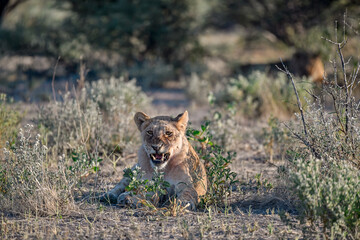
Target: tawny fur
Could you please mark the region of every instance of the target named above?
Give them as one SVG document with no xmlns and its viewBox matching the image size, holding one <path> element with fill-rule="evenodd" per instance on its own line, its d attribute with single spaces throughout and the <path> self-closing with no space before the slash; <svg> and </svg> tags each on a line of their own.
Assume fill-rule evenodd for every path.
<svg viewBox="0 0 360 240">
<path fill-rule="evenodd" d="M 141 112 L 135 114 L 134 120 L 141 134 L 142 144 L 139 149 L 138 154 L 138 162 L 134 167 L 139 166 L 145 173 L 143 178 L 151 180 L 154 172 L 155 167 L 164 172 L 164 180 L 170 183 L 171 187 L 167 190 L 171 194 L 175 194 L 178 199 L 184 204 L 189 203 L 193 210 L 199 201 L 199 197 L 205 194 L 207 189 L 207 180 L 205 168 L 203 164 L 185 136 L 186 128 L 188 121 L 188 112 L 186 111 L 174 118 L 167 116 L 159 116 L 152 118 Z M 127 178 L 124 178 L 110 191 L 105 196 L 113 202 L 117 201 L 120 194 L 124 192 L 126 187 L 129 183 Z M 158 154 L 155 156 L 164 156 L 161 154 L 169 154 L 169 158 L 165 161 L 156 161 L 157 159 L 152 160 L 151 154 Z"/>
<path fill-rule="evenodd" d="M 319 84 L 322 84 L 324 79 L 324 74 L 325 70 L 324 69 L 324 65 L 320 57 L 321 56 L 317 56 L 313 58 L 311 58 L 306 67 L 306 70 L 308 74 L 311 78 L 312 82 Z"/>
</svg>

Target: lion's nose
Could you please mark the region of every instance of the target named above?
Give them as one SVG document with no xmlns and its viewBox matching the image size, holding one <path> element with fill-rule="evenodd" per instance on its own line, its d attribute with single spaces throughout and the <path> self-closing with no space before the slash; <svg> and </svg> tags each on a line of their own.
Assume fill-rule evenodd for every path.
<svg viewBox="0 0 360 240">
<path fill-rule="evenodd" d="M 159 151 L 162 145 L 152 145 L 152 147 L 157 153 Z"/>
</svg>

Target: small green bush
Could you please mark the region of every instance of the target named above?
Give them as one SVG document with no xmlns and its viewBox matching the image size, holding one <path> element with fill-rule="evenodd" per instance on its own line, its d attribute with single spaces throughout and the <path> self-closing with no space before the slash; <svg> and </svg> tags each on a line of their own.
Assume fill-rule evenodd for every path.
<svg viewBox="0 0 360 240">
<path fill-rule="evenodd" d="M 3 162 L 0 162 L 0 194 L 2 201 L 0 201 L 0 206 L 2 210 L 7 210 L 14 213 L 49 216 L 66 214 L 75 209 L 74 192 L 76 187 L 83 176 L 90 172 L 98 171 L 99 162 L 103 160 L 96 155 L 79 151 L 80 153 L 73 152 L 71 158 L 66 157 L 65 155 L 57 156 L 53 160 L 53 155 L 49 154 L 49 148 L 45 145 L 41 143 L 41 137 L 38 133 L 34 139 L 33 134 L 34 131 L 33 126 L 28 124 L 25 128 L 19 130 L 18 138 L 16 142 L 11 144 L 7 143 L 7 147 L 4 150 L 4 157 Z"/>
<path fill-rule="evenodd" d="M 195 148 L 201 159 L 203 159 L 208 179 L 208 186 L 207 193 L 201 197 L 201 201 L 200 205 L 203 207 L 207 207 L 211 205 L 218 206 L 222 206 L 227 203 L 227 199 L 230 195 L 232 190 L 232 186 L 238 182 L 236 173 L 231 171 L 230 166 L 235 154 L 234 152 L 227 152 L 225 155 L 223 148 L 212 142 L 212 137 L 209 132 L 210 122 L 207 122 L 202 125 L 200 130 L 192 129 L 187 130 L 188 139 L 198 145 Z"/>
<path fill-rule="evenodd" d="M 294 162 L 294 168 L 290 173 L 290 179 L 292 184 L 292 188 L 294 192 L 299 198 L 302 219 L 309 219 L 312 224 L 322 223 L 323 232 L 331 235 L 333 239 L 345 238 L 352 235 L 357 240 L 360 236 L 360 171 L 344 161 L 338 161 L 333 159 L 327 160 L 325 165 L 323 160 L 317 160 L 313 158 L 307 159 L 297 158 Z"/>
<path fill-rule="evenodd" d="M 124 177 L 129 179 L 130 181 L 129 185 L 126 187 L 126 191 L 137 198 L 137 203 L 144 205 L 151 208 L 156 209 L 159 205 L 161 198 L 167 195 L 168 193 L 166 189 L 170 187 L 170 184 L 164 180 L 164 173 L 155 169 L 154 174 L 152 180 L 143 180 L 142 178 L 144 174 L 139 167 L 136 166 L 134 169 L 129 169 L 131 168 L 124 169 Z"/>
<path fill-rule="evenodd" d="M 296 100 L 291 85 L 284 75 L 279 75 L 274 78 L 268 76 L 264 73 L 257 71 L 255 71 L 247 77 L 241 75 L 236 78 L 230 79 L 224 90 L 217 93 L 215 93 L 215 103 L 219 105 L 228 104 L 232 105 L 232 107 L 241 112 L 243 116 L 251 118 L 266 117 L 270 115 L 270 114 L 278 116 L 288 116 L 298 110 L 295 104 Z M 300 94 L 302 101 L 305 91 L 301 91 Z"/>
<path fill-rule="evenodd" d="M 299 103 L 298 107 L 301 113 L 296 114 L 298 123 L 288 128 L 295 138 L 301 143 L 297 146 L 293 146 L 291 151 L 289 180 L 295 194 L 299 199 L 300 212 L 302 212 L 303 219 L 308 219 L 314 224 L 321 226 L 326 239 L 333 238 L 359 239 L 360 227 L 359 215 L 360 211 L 360 177 L 359 173 L 360 165 L 360 136 L 359 105 L 352 92 L 359 84 L 358 75 L 360 64 L 345 60 L 342 51 L 349 39 L 345 39 L 341 42 L 330 41 L 337 49 L 338 57 L 332 60 L 333 68 L 333 74 L 326 75 L 320 96 L 311 95 L 316 99 L 309 105 L 305 112 Z M 356 67 L 349 75 L 348 70 L 352 63 Z M 292 76 L 285 68 L 285 72 L 291 81 Z M 297 89 L 294 84 L 295 94 Z"/>
</svg>

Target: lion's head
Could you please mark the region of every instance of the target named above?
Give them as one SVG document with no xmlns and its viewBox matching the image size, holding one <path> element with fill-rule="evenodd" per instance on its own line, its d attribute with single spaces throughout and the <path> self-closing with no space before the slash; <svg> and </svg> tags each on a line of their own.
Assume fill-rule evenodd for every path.
<svg viewBox="0 0 360 240">
<path fill-rule="evenodd" d="M 174 118 L 167 116 L 159 116 L 152 118 L 142 112 L 135 113 L 134 120 L 138 128 L 141 133 L 142 141 L 144 149 L 148 156 L 152 167 L 156 167 L 160 169 L 164 168 L 172 159 L 182 151 L 183 145 L 187 142 L 185 135 L 186 128 L 188 121 L 188 112 L 186 111 Z"/>
</svg>

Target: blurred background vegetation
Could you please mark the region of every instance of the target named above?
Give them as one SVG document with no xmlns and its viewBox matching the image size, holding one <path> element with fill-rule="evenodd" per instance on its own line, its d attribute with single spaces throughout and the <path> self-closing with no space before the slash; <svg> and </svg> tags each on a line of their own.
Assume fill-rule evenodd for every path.
<svg viewBox="0 0 360 240">
<path fill-rule="evenodd" d="M 331 38 L 334 34 L 334 20 L 341 22 L 346 11 L 348 22 L 348 34 L 355 35 L 358 39 L 360 6 L 356 0 L 328 0 L 324 1 L 296 0 L 292 1 L 278 0 L 267 1 L 263 0 L 198 0 L 194 1 L 158 0 L 150 1 L 126 0 L 0 0 L 0 90 L 14 96 L 21 95 L 22 99 L 31 100 L 34 94 L 41 100 L 47 99 L 40 92 L 29 95 L 23 93 L 44 85 L 44 82 L 51 82 L 57 60 L 60 57 L 56 73 L 56 82 L 63 80 L 77 82 L 81 63 L 86 63 L 86 77 L 90 80 L 112 76 L 126 76 L 130 79 L 134 77 L 143 88 L 166 86 L 168 81 L 178 82 L 196 74 L 212 86 L 222 78 L 237 77 L 238 74 L 249 74 L 254 70 L 271 72 L 280 57 L 290 61 L 295 57 L 304 56 L 292 69 L 297 75 L 307 75 L 305 63 L 314 55 L 328 61 L 330 44 L 325 44 L 321 36 Z M 357 44 L 352 44 L 349 49 L 359 50 Z"/>
</svg>

